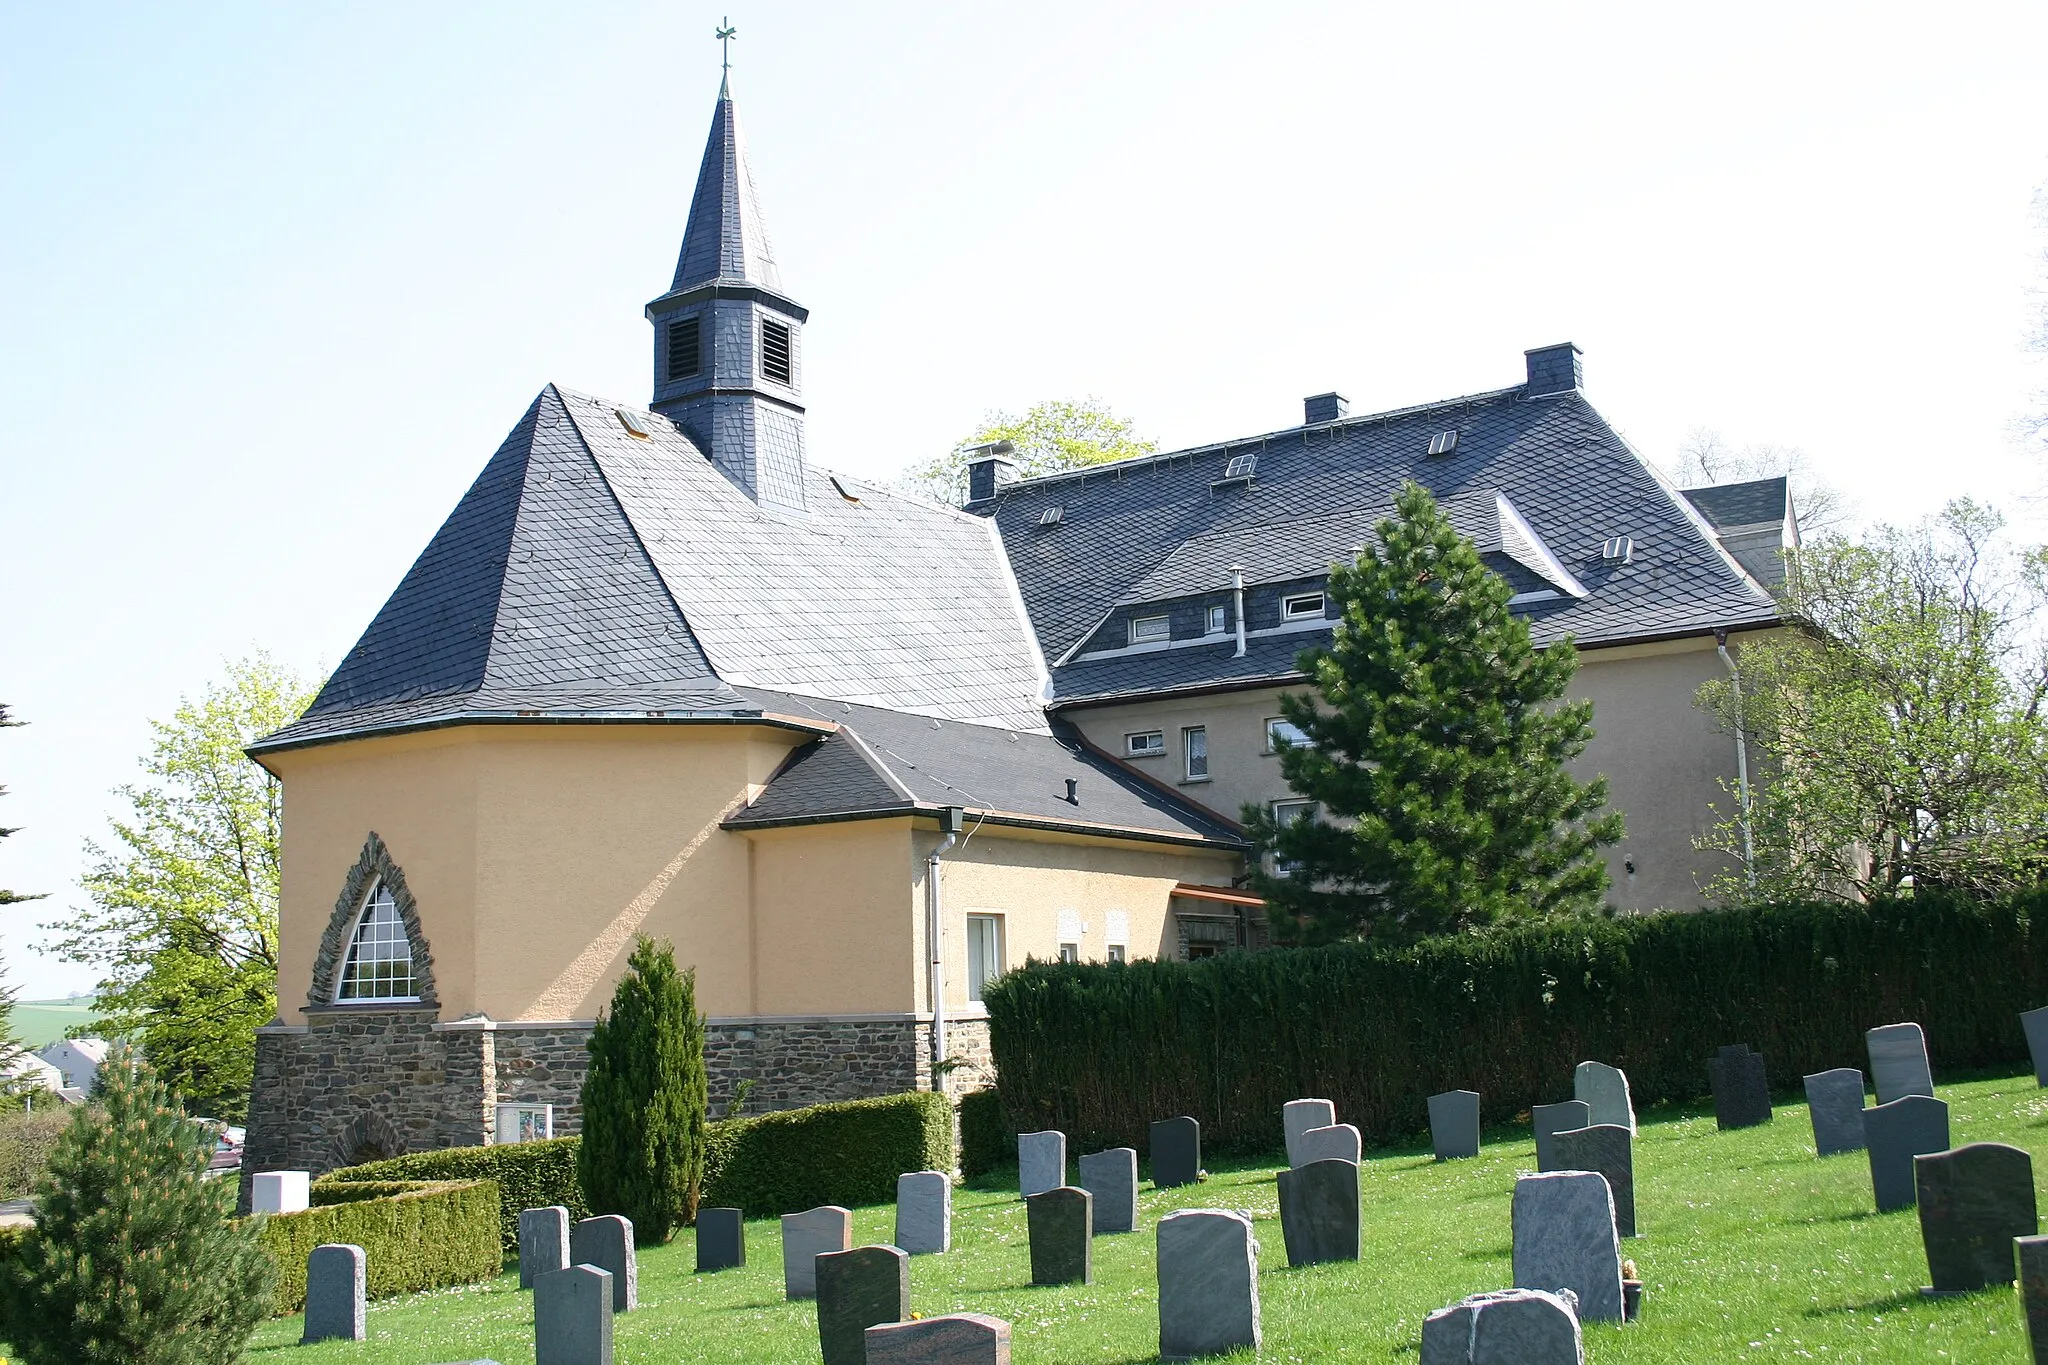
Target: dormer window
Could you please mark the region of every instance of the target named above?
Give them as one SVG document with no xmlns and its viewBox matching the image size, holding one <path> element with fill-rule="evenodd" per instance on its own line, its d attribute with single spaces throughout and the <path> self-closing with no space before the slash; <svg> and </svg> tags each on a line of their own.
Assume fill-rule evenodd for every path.
<svg viewBox="0 0 2048 1365">
<path fill-rule="evenodd" d="M 353 933 L 335 997 L 337 1003 L 386 1003 L 418 1001 L 419 997 L 411 943 L 392 894 L 381 879 L 369 891 Z"/>
<path fill-rule="evenodd" d="M 1221 604 L 1208 607 L 1205 616 L 1205 633 L 1209 635 L 1217 635 L 1225 633 L 1227 625 L 1226 608 Z"/>
<path fill-rule="evenodd" d="M 1282 607 L 1283 618 L 1287 621 L 1321 619 L 1325 612 L 1325 595 L 1321 593 L 1291 595 L 1283 598 Z"/>
<path fill-rule="evenodd" d="M 792 384 L 793 375 L 792 358 L 792 333 L 788 326 L 764 319 L 762 324 L 761 343 L 761 370 L 766 379 L 786 386 Z"/>
<path fill-rule="evenodd" d="M 1170 637 L 1170 618 L 1164 615 L 1131 618 L 1129 625 L 1129 640 L 1132 645 L 1167 641 Z"/>
<path fill-rule="evenodd" d="M 698 374 L 702 368 L 702 353 L 701 318 L 695 316 L 669 323 L 667 331 L 666 379 L 673 382 Z"/>
</svg>

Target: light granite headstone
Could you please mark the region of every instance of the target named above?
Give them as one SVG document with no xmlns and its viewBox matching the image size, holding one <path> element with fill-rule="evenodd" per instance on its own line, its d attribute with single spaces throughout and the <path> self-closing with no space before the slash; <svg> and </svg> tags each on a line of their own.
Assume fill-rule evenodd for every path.
<svg viewBox="0 0 2048 1365">
<path fill-rule="evenodd" d="M 1574 1100 L 1554 1104 L 1533 1106 L 1531 1111 L 1538 1171 L 1557 1170 L 1553 1152 L 1553 1137 L 1558 1132 L 1587 1127 L 1590 1123 L 1590 1105 L 1582 1101 Z"/>
<path fill-rule="evenodd" d="M 1575 1296 L 1526 1288 L 1471 1295 L 1457 1304 L 1434 1311 L 1424 1319 L 1418 1365 L 1584 1365 L 1584 1354 Z"/>
<path fill-rule="evenodd" d="M 304 1211 L 309 1208 L 310 1173 L 303 1171 L 271 1171 L 252 1174 L 251 1180 L 251 1209 L 253 1213 L 290 1213 Z"/>
<path fill-rule="evenodd" d="M 1619 1244 L 1610 1187 L 1604 1178 L 1592 1172 L 1561 1171 L 1522 1176 L 1516 1180 L 1512 1204 L 1513 1276 L 1517 1288 L 1572 1291 L 1577 1297 L 1581 1321 L 1621 1321 L 1623 1317 Z"/>
<path fill-rule="evenodd" d="M 910 1255 L 943 1253 L 951 1248 L 951 1179 L 945 1172 L 921 1171 L 901 1175 L 898 1179 L 895 1230 L 895 1245 Z"/>
<path fill-rule="evenodd" d="M 1616 1067 L 1593 1061 L 1583 1061 L 1576 1067 L 1574 1075 L 1574 1098 L 1584 1101 L 1591 1107 L 1591 1125 L 1623 1126 L 1635 1133 L 1636 1125 L 1627 1073 Z"/>
<path fill-rule="evenodd" d="M 699 1208 L 696 1226 L 696 1270 L 701 1273 L 745 1266 L 746 1262 L 745 1223 L 743 1210 L 736 1208 Z"/>
<path fill-rule="evenodd" d="M 1746 1044 L 1722 1046 L 1708 1064 L 1718 1129 L 1725 1131 L 1769 1123 L 1773 1117 L 1764 1057 L 1750 1050 Z"/>
<path fill-rule="evenodd" d="M 1964 1292 L 2014 1282 L 2013 1241 L 2039 1233 L 2036 1197 L 2030 1155 L 2023 1150 L 2006 1144 L 1979 1142 L 1939 1153 L 1918 1155 L 1914 1158 L 1919 1215 L 1933 1292 Z"/>
<path fill-rule="evenodd" d="M 1923 1096 L 1910 1096 L 1864 1110 L 1862 1115 L 1876 1210 L 1881 1213 L 1912 1207 L 1917 1200 L 1913 1160 L 1918 1155 L 1947 1151 L 1950 1146 L 1949 1112 L 1945 1101 Z"/>
<path fill-rule="evenodd" d="M 566 1268 L 570 1263 L 569 1211 L 563 1205 L 522 1210 L 518 1222 L 519 1278 L 520 1289 L 531 1289 L 539 1275 Z"/>
<path fill-rule="evenodd" d="M 1063 1133 L 1053 1130 L 1019 1134 L 1017 1140 L 1019 1167 L 1020 1197 L 1026 1198 L 1066 1185 L 1066 1137 Z"/>
<path fill-rule="evenodd" d="M 874 1325 L 908 1321 L 911 1312 L 909 1258 L 905 1251 L 892 1245 L 873 1245 L 819 1254 L 815 1260 L 818 1327 L 823 1365 L 865 1365 L 867 1358 L 865 1332 Z"/>
<path fill-rule="evenodd" d="M 1027 1225 L 1032 1285 L 1092 1284 L 1092 1198 L 1087 1190 L 1076 1187 L 1061 1187 L 1032 1196 L 1027 1201 Z"/>
<path fill-rule="evenodd" d="M 822 1206 L 801 1213 L 782 1215 L 781 1226 L 786 1299 L 814 1298 L 816 1293 L 815 1259 L 819 1254 L 850 1250 L 851 1211 L 839 1206 Z"/>
<path fill-rule="evenodd" d="M 1010 1324 L 1001 1319 L 973 1313 L 956 1313 L 894 1324 L 869 1327 L 866 1333 L 867 1365 L 1010 1365 Z"/>
<path fill-rule="evenodd" d="M 1593 1171 L 1607 1180 L 1614 1203 L 1616 1229 L 1620 1237 L 1629 1238 L 1637 1235 L 1633 1177 L 1632 1133 L 1621 1125 L 1592 1125 L 1585 1128 L 1556 1133 L 1552 1140 L 1558 1170 Z"/>
<path fill-rule="evenodd" d="M 1439 1161 L 1477 1157 L 1480 1149 L 1480 1096 L 1477 1091 L 1455 1090 L 1431 1096 L 1427 1101 L 1434 1156 Z"/>
<path fill-rule="evenodd" d="M 2020 1017 L 2039 1085 L 2048 1086 L 2048 1006 L 2021 1013 Z"/>
<path fill-rule="evenodd" d="M 602 1215 L 578 1221 L 571 1230 L 570 1253 L 572 1264 L 597 1266 L 611 1275 L 615 1311 L 625 1312 L 637 1309 L 637 1261 L 632 1222 L 622 1215 Z"/>
<path fill-rule="evenodd" d="M 1301 1134 L 1313 1128 L 1332 1126 L 1336 1121 L 1334 1103 L 1325 1099 L 1296 1099 L 1283 1105 L 1283 1124 L 1289 1166 L 1298 1165 L 1298 1144 Z"/>
<path fill-rule="evenodd" d="M 1152 1122 L 1149 1131 L 1149 1156 L 1154 1188 L 1170 1188 L 1197 1183 L 1202 1169 L 1200 1123 L 1192 1117 L 1182 1116 Z"/>
<path fill-rule="evenodd" d="M 1863 1072 L 1852 1068 L 1839 1068 L 1805 1076 L 1804 1087 L 1814 1134 L 1817 1155 L 1821 1157 L 1864 1149 L 1863 1117 L 1865 1092 Z"/>
<path fill-rule="evenodd" d="M 2032 1358 L 2036 1365 L 2048 1365 L 2048 1236 L 2016 1237 L 2014 1249 L 2017 1257 L 2020 1293 L 2030 1341 Z"/>
<path fill-rule="evenodd" d="M 609 1272 L 595 1266 L 579 1264 L 538 1276 L 534 1288 L 535 1365 L 613 1365 L 613 1288 Z"/>
<path fill-rule="evenodd" d="M 324 1244 L 315 1247 L 308 1256 L 302 1345 L 327 1340 L 363 1341 L 366 1337 L 366 1259 L 363 1247 L 350 1244 Z"/>
<path fill-rule="evenodd" d="M 1299 1139 L 1299 1167 L 1327 1160 L 1343 1160 L 1357 1165 L 1362 1159 L 1362 1143 L 1358 1128 L 1349 1124 L 1336 1124 L 1304 1131 Z"/>
<path fill-rule="evenodd" d="M 1134 1232 L 1137 1215 L 1137 1152 L 1131 1148 L 1115 1148 L 1079 1157 L 1078 1184 L 1092 1195 L 1092 1230 L 1095 1235 Z"/>
<path fill-rule="evenodd" d="M 1157 1224 L 1156 1266 L 1159 1289 L 1160 1356 L 1167 1360 L 1187 1360 L 1248 1347 L 1256 1351 L 1261 1343 L 1257 1272 L 1257 1243 L 1250 1220 L 1242 1214 L 1217 1210 L 1183 1210 L 1168 1215 Z"/>
<path fill-rule="evenodd" d="M 1936 1097 L 1924 1034 L 1918 1023 L 1901 1023 L 1869 1029 L 1865 1035 L 1874 1089 L 1880 1104 L 1913 1095 Z"/>
<path fill-rule="evenodd" d="M 1295 1267 L 1333 1261 L 1355 1261 L 1361 1257 L 1359 1165 L 1346 1159 L 1316 1160 L 1278 1173 L 1277 1179 L 1280 1216 L 1289 1265 Z"/>
</svg>

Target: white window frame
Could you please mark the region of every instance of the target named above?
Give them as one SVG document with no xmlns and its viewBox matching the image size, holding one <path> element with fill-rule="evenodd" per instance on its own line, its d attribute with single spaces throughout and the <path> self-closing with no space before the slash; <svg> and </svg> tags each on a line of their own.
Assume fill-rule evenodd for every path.
<svg viewBox="0 0 2048 1365">
<path fill-rule="evenodd" d="M 1326 594 L 1322 592 L 1291 594 L 1282 598 L 1282 616 L 1284 621 L 1293 621 L 1323 618 L 1326 608 Z"/>
<path fill-rule="evenodd" d="M 421 998 L 417 992 L 419 973 L 413 946 L 394 898 L 379 877 L 367 890 L 353 922 L 335 979 L 332 1003 L 349 1005 L 417 1003 Z M 391 901 L 393 918 L 407 953 L 407 974 L 416 989 L 411 995 L 344 995 L 350 983 L 350 969 L 355 963 L 361 934 L 366 922 L 377 907 L 380 894 Z"/>
<path fill-rule="evenodd" d="M 1208 747 L 1206 725 L 1182 727 L 1183 766 L 1184 782 L 1197 782 L 1210 780 Z M 1196 771 L 1195 736 L 1200 736 L 1200 770 Z"/>
<path fill-rule="evenodd" d="M 521 1142 L 550 1140 L 553 1136 L 553 1105 L 549 1103 L 525 1103 L 521 1102 L 496 1105 L 493 1140 L 496 1145 L 516 1144 Z M 539 1119 L 534 1126 L 539 1130 L 523 1137 L 519 1136 L 522 1118 Z"/>
<path fill-rule="evenodd" d="M 1319 809 L 1319 803 L 1309 800 L 1281 800 L 1269 802 L 1269 812 L 1277 827 L 1289 825 L 1303 819 L 1315 819 Z M 1270 858 L 1272 874 L 1277 877 L 1291 876 L 1299 865 L 1284 861 L 1277 855 Z M 1283 813 L 1289 811 L 1296 812 L 1290 817 Z"/>
<path fill-rule="evenodd" d="M 1314 748 L 1314 744 L 1305 733 L 1284 717 L 1270 717 L 1265 720 L 1266 753 L 1278 753 L 1284 748 Z M 1283 728 L 1294 733 L 1290 736 L 1278 733 Z"/>
<path fill-rule="evenodd" d="M 986 984 L 1000 976 L 1007 970 L 1005 917 L 1001 913 L 977 911 L 966 915 L 967 928 L 963 938 L 967 954 L 966 970 L 964 977 L 969 1001 L 979 1002 L 983 1000 L 983 991 Z M 988 926 L 983 932 L 993 940 L 993 969 L 986 972 L 979 970 L 989 964 L 976 960 L 974 927 L 978 923 Z"/>
<path fill-rule="evenodd" d="M 1171 638 L 1171 616 L 1161 614 L 1129 618 L 1129 643 L 1133 645 L 1168 642 Z"/>
<path fill-rule="evenodd" d="M 1063 942 L 1058 945 L 1057 953 L 1059 961 L 1069 964 L 1077 964 L 1081 961 L 1080 952 L 1080 945 L 1075 942 Z"/>
<path fill-rule="evenodd" d="M 1126 743 L 1126 756 L 1132 758 L 1147 758 L 1164 756 L 1166 752 L 1164 745 L 1163 730 L 1127 733 L 1125 737 Z"/>
<path fill-rule="evenodd" d="M 1119 943 L 1111 943 L 1106 946 L 1106 961 L 1113 963 L 1126 963 L 1128 959 L 1127 945 Z"/>
<path fill-rule="evenodd" d="M 1228 633 L 1228 615 L 1226 606 L 1218 604 L 1207 607 L 1205 613 L 1205 634 L 1213 636 Z"/>
</svg>

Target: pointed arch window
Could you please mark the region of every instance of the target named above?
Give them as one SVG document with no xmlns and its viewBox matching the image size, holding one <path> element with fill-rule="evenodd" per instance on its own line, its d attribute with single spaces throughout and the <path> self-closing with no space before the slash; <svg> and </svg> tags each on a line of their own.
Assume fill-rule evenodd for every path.
<svg viewBox="0 0 2048 1365">
<path fill-rule="evenodd" d="M 355 925 L 334 998 L 336 1002 L 408 1002 L 420 999 L 420 985 L 414 962 L 412 945 L 391 888 L 379 877 L 365 897 Z"/>
</svg>

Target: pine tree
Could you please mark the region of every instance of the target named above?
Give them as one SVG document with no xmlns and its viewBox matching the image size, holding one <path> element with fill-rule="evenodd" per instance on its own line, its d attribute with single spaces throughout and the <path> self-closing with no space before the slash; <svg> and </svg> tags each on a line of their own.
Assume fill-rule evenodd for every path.
<svg viewBox="0 0 2048 1365">
<path fill-rule="evenodd" d="M 250 1224 L 232 1220 L 233 1185 L 204 1178 L 212 1145 L 204 1131 L 184 1117 L 167 1087 L 124 1046 L 115 1047 L 100 1070 L 99 1107 L 77 1110 L 36 1186 L 37 1226 L 16 1258 L 0 1264 L 0 1305 L 4 1305 L 7 1337 L 26 1365 L 218 1365 L 239 1360 L 253 1331 L 271 1312 L 276 1267 Z"/>
<path fill-rule="evenodd" d="M 704 1021 L 696 1010 L 694 969 L 677 970 L 671 943 L 640 937 L 607 1012 L 601 1013 L 589 1042 L 590 1064 L 582 1090 L 583 1123 L 577 1170 L 587 1205 L 595 1212 L 624 1214 L 633 1222 L 636 1243 L 656 1246 L 667 1241 L 674 1228 L 694 1221 L 704 1166 L 708 1103 Z"/>
<path fill-rule="evenodd" d="M 1317 695 L 1283 694 L 1279 709 L 1305 738 L 1279 754 L 1289 788 L 1316 805 L 1308 818 L 1278 818 L 1270 808 L 1246 805 L 1243 818 L 1258 855 L 1252 880 L 1283 939 L 1319 943 L 1357 936 L 1396 940 L 1463 929 L 1510 917 L 1598 908 L 1609 884 L 1599 850 L 1623 835 L 1621 814 L 1605 812 L 1605 780 L 1578 783 L 1565 768 L 1592 736 L 1591 702 L 1562 702 L 1578 661 L 1569 636 L 1540 651 L 1508 604 L 1512 591 L 1455 529 L 1426 490 L 1410 482 L 1357 561 L 1333 568 L 1328 591 L 1342 613 L 1329 646 L 1305 651 L 1299 660 Z"/>
<path fill-rule="evenodd" d="M 8 905 L 41 898 L 44 893 L 19 893 L 0 887 L 0 906 Z M 26 723 L 10 719 L 8 705 L 0 702 L 0 729 L 9 728 L 18 728 Z M 0 840 L 19 831 L 14 828 L 0 827 Z M 0 786 L 0 797 L 7 793 L 5 786 Z"/>
</svg>

